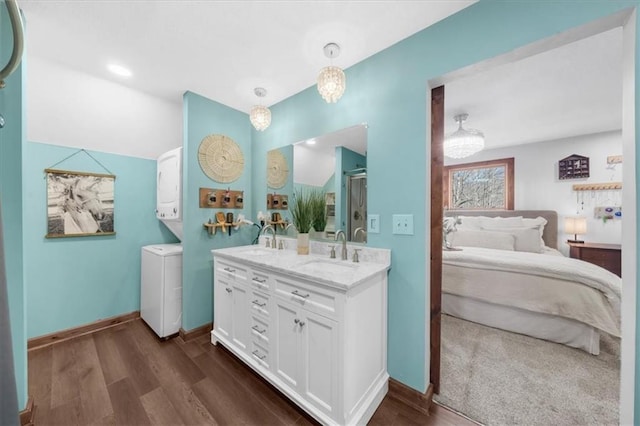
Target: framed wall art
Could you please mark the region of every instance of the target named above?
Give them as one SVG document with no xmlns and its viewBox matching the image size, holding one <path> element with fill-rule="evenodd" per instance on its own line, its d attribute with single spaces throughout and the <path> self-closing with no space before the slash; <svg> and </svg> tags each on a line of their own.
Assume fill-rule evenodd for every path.
<svg viewBox="0 0 640 426">
<path fill-rule="evenodd" d="M 46 238 L 114 235 L 114 190 L 115 176 L 111 175 L 49 169 L 46 169 L 47 191 L 47 231 Z"/>
</svg>

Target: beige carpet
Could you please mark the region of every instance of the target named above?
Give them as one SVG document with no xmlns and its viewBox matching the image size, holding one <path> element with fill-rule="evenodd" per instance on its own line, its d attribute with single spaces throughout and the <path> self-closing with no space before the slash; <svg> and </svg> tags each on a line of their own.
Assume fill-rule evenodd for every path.
<svg viewBox="0 0 640 426">
<path fill-rule="evenodd" d="M 619 364 L 620 340 L 607 336 L 601 337 L 601 355 L 594 356 L 578 349 L 488 327 L 445 315 L 442 316 L 441 393 L 433 398 L 438 402 L 454 409 L 477 421 L 489 425 L 551 425 L 555 426 L 572 425 L 617 425 L 619 416 Z"/>
</svg>

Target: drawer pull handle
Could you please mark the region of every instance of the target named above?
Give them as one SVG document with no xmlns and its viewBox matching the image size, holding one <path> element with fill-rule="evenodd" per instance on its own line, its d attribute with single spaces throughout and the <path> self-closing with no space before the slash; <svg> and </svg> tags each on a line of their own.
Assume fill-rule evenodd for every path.
<svg viewBox="0 0 640 426">
<path fill-rule="evenodd" d="M 254 303 L 252 304 L 259 306 L 257 307 L 261 307 L 261 308 L 266 306 L 266 303 L 260 303 L 259 300 L 255 300 L 251 302 Z"/>
<path fill-rule="evenodd" d="M 257 277 L 254 277 L 253 280 L 254 281 L 258 283 L 263 284 L 266 282 L 266 279 L 261 279 Z"/>
<path fill-rule="evenodd" d="M 236 271 L 236 270 L 231 268 L 225 267 L 224 270 L 230 273 L 235 273 Z"/>
<path fill-rule="evenodd" d="M 226 289 L 225 287 L 225 289 L 227 293 L 231 293 L 232 291 L 232 289 L 227 287 Z"/>
<path fill-rule="evenodd" d="M 264 334 L 266 331 L 266 329 L 260 330 L 258 326 L 257 325 L 253 325 L 255 326 L 252 326 L 252 329 L 258 333 L 260 334 Z"/>
<path fill-rule="evenodd" d="M 261 360 L 264 360 L 266 357 L 266 355 L 260 355 L 258 351 L 256 350 L 251 353 L 256 357 Z"/>
<path fill-rule="evenodd" d="M 300 320 L 301 319 L 296 318 L 295 320 L 294 318 L 294 323 L 300 326 L 301 327 L 303 327 L 305 324 L 305 322 Z"/>
<path fill-rule="evenodd" d="M 309 294 L 304 294 L 304 295 L 298 292 L 298 290 L 295 290 L 291 292 L 294 295 L 303 298 L 307 298 L 311 295 Z"/>
</svg>

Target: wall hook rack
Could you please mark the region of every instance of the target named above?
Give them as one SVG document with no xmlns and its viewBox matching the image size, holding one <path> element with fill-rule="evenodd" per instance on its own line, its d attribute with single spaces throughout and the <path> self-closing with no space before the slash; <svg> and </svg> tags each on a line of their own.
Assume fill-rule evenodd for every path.
<svg viewBox="0 0 640 426">
<path fill-rule="evenodd" d="M 572 188 L 575 191 L 585 191 L 614 190 L 618 190 L 622 189 L 622 182 L 607 182 L 605 183 L 598 183 L 578 184 L 574 184 Z"/>
</svg>

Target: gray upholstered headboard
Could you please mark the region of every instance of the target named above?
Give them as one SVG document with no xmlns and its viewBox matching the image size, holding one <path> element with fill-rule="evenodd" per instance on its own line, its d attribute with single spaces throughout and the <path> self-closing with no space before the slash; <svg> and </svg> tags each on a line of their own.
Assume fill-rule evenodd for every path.
<svg viewBox="0 0 640 426">
<path fill-rule="evenodd" d="M 556 249 L 558 248 L 557 244 L 558 222 L 557 212 L 548 210 L 445 210 L 445 216 L 476 216 L 499 217 L 510 217 L 521 216 L 525 218 L 535 218 L 539 216 L 544 218 L 549 222 L 545 225 L 542 237 L 545 242 L 546 246 Z"/>
</svg>

